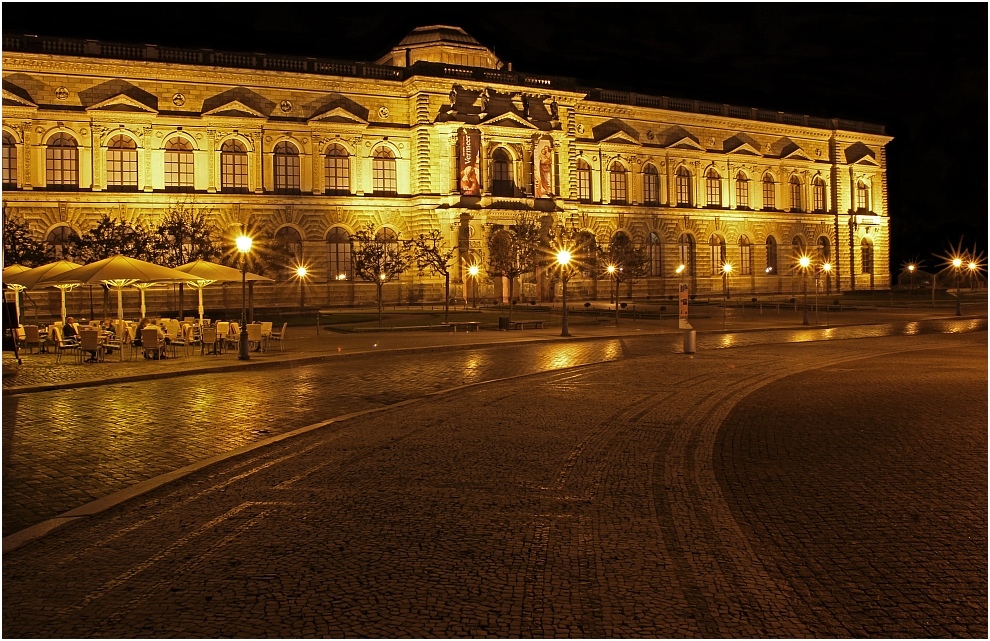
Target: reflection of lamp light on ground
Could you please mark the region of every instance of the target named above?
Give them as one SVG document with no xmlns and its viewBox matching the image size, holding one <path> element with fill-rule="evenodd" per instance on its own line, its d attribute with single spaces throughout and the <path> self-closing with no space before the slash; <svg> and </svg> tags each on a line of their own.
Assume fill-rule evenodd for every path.
<svg viewBox="0 0 990 641">
<path fill-rule="evenodd" d="M 477 309 L 477 280 L 479 275 L 480 269 L 478 265 L 470 265 L 468 271 L 468 273 L 472 280 L 473 286 L 473 308 Z"/>
<path fill-rule="evenodd" d="M 828 293 L 829 283 L 830 274 L 832 267 L 830 262 L 825 262 L 822 266 L 822 270 L 826 276 L 826 287 Z M 826 304 L 826 327 L 830 326 L 829 325 L 829 303 L 827 299 Z"/>
<path fill-rule="evenodd" d="M 807 297 L 807 276 L 811 261 L 810 257 L 806 255 L 802 255 L 799 259 L 798 264 L 802 272 L 803 294 L 803 306 L 802 325 L 810 325 L 808 314 Z"/>
<path fill-rule="evenodd" d="M 567 286 L 568 276 L 567 271 L 569 263 L 571 259 L 571 253 L 566 250 L 561 250 L 556 254 L 556 259 L 561 271 L 562 291 L 562 300 L 563 306 L 561 332 L 561 336 L 565 337 L 569 336 L 568 328 L 567 307 Z"/>
<path fill-rule="evenodd" d="M 242 235 L 236 238 L 236 246 L 241 258 L 242 284 L 242 305 L 240 323 L 240 328 L 238 358 L 240 360 L 249 360 L 250 358 L 248 347 L 248 335 L 246 325 L 246 265 L 247 255 L 251 250 L 253 242 L 252 238 L 246 235 Z"/>
<path fill-rule="evenodd" d="M 297 267 L 295 272 L 300 284 L 300 310 L 303 311 L 305 306 L 304 291 L 305 293 L 305 284 L 304 280 L 308 277 L 308 270 L 306 266 L 301 265 Z"/>
</svg>

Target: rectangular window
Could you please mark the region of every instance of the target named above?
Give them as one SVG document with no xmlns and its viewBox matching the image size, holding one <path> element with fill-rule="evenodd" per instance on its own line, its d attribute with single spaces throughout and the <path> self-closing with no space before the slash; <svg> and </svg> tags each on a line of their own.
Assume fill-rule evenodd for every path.
<svg viewBox="0 0 990 641">
<path fill-rule="evenodd" d="M 749 180 L 737 180 L 736 185 L 736 207 L 739 209 L 749 209 Z"/>
<path fill-rule="evenodd" d="M 676 179 L 677 195 L 677 199 L 678 205 L 685 206 L 690 206 L 691 202 L 690 191 L 690 177 L 682 175 L 678 175 Z"/>
<path fill-rule="evenodd" d="M 248 193 L 248 157 L 246 153 L 221 153 L 221 169 L 222 191 L 228 193 Z"/>
<path fill-rule="evenodd" d="M 710 177 L 706 179 L 707 193 L 707 205 L 714 207 L 720 207 L 722 199 L 721 194 L 721 179 Z"/>
<path fill-rule="evenodd" d="M 191 151 L 165 151 L 165 186 L 167 191 L 192 191 L 194 184 L 194 157 Z"/>
<path fill-rule="evenodd" d="M 771 181 L 765 181 L 763 184 L 763 209 L 768 210 L 775 210 L 775 184 Z"/>
<path fill-rule="evenodd" d="M 798 212 L 802 211 L 802 204 L 801 185 L 797 182 L 793 182 L 790 184 L 791 200 L 791 212 Z"/>
<path fill-rule="evenodd" d="M 373 162 L 373 191 L 376 193 L 382 193 L 393 194 L 397 193 L 397 180 L 395 164 L 394 160 L 388 159 L 376 159 Z"/>
<path fill-rule="evenodd" d="M 61 190 L 76 189 L 78 185 L 77 154 L 77 149 L 73 147 L 48 147 L 46 154 L 46 184 L 50 187 Z"/>
<path fill-rule="evenodd" d="M 611 202 L 622 204 L 626 203 L 626 176 L 624 172 L 616 171 L 611 171 L 610 176 Z"/>
<path fill-rule="evenodd" d="M 752 272 L 752 245 L 740 245 L 740 273 L 743 275 L 750 275 Z"/>
<path fill-rule="evenodd" d="M 4 144 L 3 149 L 3 164 L 2 183 L 4 188 L 16 187 L 17 183 L 17 164 L 16 147 L 10 145 Z"/>
<path fill-rule="evenodd" d="M 591 171 L 579 169 L 577 173 L 578 183 L 578 198 L 583 202 L 591 202 L 592 197 L 591 182 Z"/>
<path fill-rule="evenodd" d="M 299 156 L 286 154 L 274 154 L 275 172 L 275 192 L 283 194 L 297 194 L 300 190 L 300 167 Z"/>
<path fill-rule="evenodd" d="M 824 185 L 820 184 L 816 184 L 813 191 L 814 195 L 814 208 L 815 212 L 825 212 L 825 192 Z"/>
<path fill-rule="evenodd" d="M 138 185 L 138 168 L 137 151 L 132 149 L 107 149 L 107 191 L 137 191 Z"/>
<path fill-rule="evenodd" d="M 644 175 L 644 202 L 648 205 L 655 205 L 659 204 L 658 185 L 658 175 L 653 173 L 648 173 Z"/>
<path fill-rule="evenodd" d="M 329 194 L 348 194 L 350 189 L 349 180 L 349 166 L 347 157 L 339 156 L 327 156 L 325 163 L 325 191 Z"/>
</svg>

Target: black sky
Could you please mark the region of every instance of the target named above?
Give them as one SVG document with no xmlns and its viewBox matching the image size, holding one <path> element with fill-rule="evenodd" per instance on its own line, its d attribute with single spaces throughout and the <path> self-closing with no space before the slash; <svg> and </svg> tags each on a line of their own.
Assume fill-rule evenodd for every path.
<svg viewBox="0 0 990 641">
<path fill-rule="evenodd" d="M 888 147 L 888 176 L 892 242 L 891 269 L 896 274 L 907 260 L 920 259 L 931 265 L 958 239 L 987 255 L 987 4 L 729 3 L 385 3 L 89 3 L 48 5 L 57 19 L 41 19 L 38 4 L 3 3 L 3 31 L 151 44 L 302 55 L 368 61 L 378 58 L 416 26 L 442 24 L 459 25 L 519 71 L 576 77 L 588 85 L 883 124 L 895 139 Z"/>
</svg>

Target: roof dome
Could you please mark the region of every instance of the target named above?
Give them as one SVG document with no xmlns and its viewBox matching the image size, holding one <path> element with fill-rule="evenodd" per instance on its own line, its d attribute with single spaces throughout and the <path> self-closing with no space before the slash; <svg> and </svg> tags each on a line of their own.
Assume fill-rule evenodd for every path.
<svg viewBox="0 0 990 641">
<path fill-rule="evenodd" d="M 492 69 L 498 69 L 503 65 L 492 51 L 479 43 L 476 39 L 459 27 L 443 25 L 433 25 L 416 28 L 401 40 L 399 44 L 391 49 L 389 53 L 375 62 L 379 64 L 406 67 L 422 61 Z"/>
</svg>

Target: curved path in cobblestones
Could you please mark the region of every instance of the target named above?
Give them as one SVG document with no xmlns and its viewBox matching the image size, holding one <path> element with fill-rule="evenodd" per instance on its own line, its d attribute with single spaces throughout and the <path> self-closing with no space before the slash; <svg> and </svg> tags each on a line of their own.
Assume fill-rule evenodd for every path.
<svg viewBox="0 0 990 641">
<path fill-rule="evenodd" d="M 472 386 L 335 423 L 227 460 L 4 555 L 4 634 L 11 636 L 210 637 L 255 636 L 565 637 L 987 636 L 986 332 L 746 347 L 684 355 L 644 354 L 632 368 L 619 361 Z M 635 341 L 615 348 L 633 352 Z"/>
</svg>

